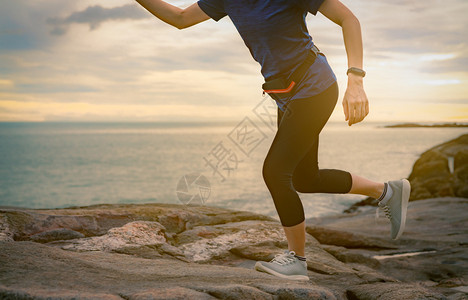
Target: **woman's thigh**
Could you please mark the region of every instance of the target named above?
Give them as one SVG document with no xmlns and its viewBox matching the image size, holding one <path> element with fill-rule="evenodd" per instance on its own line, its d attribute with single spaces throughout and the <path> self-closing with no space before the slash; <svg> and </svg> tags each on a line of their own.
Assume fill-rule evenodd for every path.
<svg viewBox="0 0 468 300">
<path fill-rule="evenodd" d="M 336 83 L 320 94 L 306 99 L 297 99 L 290 102 L 285 113 L 278 109 L 278 130 L 269 152 L 270 155 L 275 155 L 285 163 L 289 162 L 289 171 L 294 172 L 294 176 L 308 177 L 313 176 L 318 172 L 318 153 L 319 135 L 322 129 L 328 120 L 336 105 L 338 94 L 338 89 Z"/>
</svg>

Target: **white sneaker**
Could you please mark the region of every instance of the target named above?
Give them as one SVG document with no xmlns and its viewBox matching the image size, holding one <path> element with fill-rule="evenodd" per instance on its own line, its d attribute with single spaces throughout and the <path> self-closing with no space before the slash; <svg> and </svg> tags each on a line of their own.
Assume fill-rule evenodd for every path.
<svg viewBox="0 0 468 300">
<path fill-rule="evenodd" d="M 294 280 L 309 280 L 309 277 L 307 275 L 307 265 L 305 261 L 301 261 L 295 256 L 295 252 L 286 250 L 283 254 L 276 255 L 274 259 L 269 262 L 259 261 L 256 263 L 255 268 L 258 271 L 264 272 L 283 278 Z"/>
<path fill-rule="evenodd" d="M 411 188 L 409 181 L 405 179 L 400 179 L 402 180 L 390 181 L 388 183 L 393 191 L 393 193 L 389 200 L 384 203 L 383 204 L 381 200 L 378 204 L 379 207 L 377 210 L 377 214 L 379 209 L 383 209 L 387 217 L 391 222 L 391 238 L 395 240 L 399 238 L 402 234 L 405 228 L 405 223 L 406 219 L 407 209 Z"/>
</svg>

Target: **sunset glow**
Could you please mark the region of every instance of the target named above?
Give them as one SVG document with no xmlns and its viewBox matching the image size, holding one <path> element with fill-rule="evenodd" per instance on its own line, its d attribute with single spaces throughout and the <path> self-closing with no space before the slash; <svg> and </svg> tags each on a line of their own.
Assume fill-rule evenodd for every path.
<svg viewBox="0 0 468 300">
<path fill-rule="evenodd" d="M 258 64 L 253 60 L 230 20 L 226 17 L 216 24 L 212 19 L 181 32 L 156 19 L 131 0 L 79 1 L 43 0 L 33 1 L 3 1 L 0 13 L 0 121 L 202 121 L 239 120 L 262 99 L 261 86 L 263 81 Z M 370 102 L 371 112 L 367 119 L 371 121 L 415 121 L 436 122 L 451 121 L 468 122 L 468 49 L 466 42 L 468 23 L 465 13 L 468 8 L 467 2 L 463 0 L 413 2 L 365 1 L 347 1 L 343 1 L 359 18 L 362 26 L 365 52 L 364 66 L 367 72 L 365 86 Z M 341 96 L 345 92 L 347 63 L 340 28 L 321 15 L 307 17 L 310 32 L 319 48 L 325 53 L 338 78 Z M 336 121 L 344 120 L 340 102 L 331 119 Z M 185 7 L 193 3 L 189 1 L 169 1 L 176 6 Z"/>
</svg>

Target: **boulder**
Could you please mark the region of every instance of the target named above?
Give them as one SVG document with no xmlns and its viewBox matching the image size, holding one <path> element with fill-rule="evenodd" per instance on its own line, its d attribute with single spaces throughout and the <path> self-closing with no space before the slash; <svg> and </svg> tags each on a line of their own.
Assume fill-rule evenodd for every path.
<svg viewBox="0 0 468 300">
<path fill-rule="evenodd" d="M 455 139 L 434 147 L 423 153 L 415 163 L 412 171 L 409 177 L 412 187 L 410 200 L 418 200 L 437 197 L 463 197 L 468 198 L 468 133 Z"/>
<path fill-rule="evenodd" d="M 411 184 L 411 188 L 410 201 L 434 198 L 439 197 L 459 197 L 468 198 L 468 133 L 455 139 L 436 146 L 422 153 L 414 165 L 411 173 L 408 178 Z M 344 213 L 351 213 L 356 212 L 367 206 L 378 206 L 378 201 L 372 197 L 368 197 L 355 203 L 344 211 Z"/>
</svg>

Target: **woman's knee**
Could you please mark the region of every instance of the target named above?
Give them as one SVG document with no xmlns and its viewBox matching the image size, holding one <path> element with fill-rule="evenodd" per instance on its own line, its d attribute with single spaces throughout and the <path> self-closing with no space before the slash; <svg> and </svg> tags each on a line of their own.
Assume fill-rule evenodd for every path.
<svg viewBox="0 0 468 300">
<path fill-rule="evenodd" d="M 273 161 L 267 157 L 264 161 L 262 170 L 262 174 L 264 181 L 267 185 L 268 186 L 273 183 L 276 171 L 275 169 L 275 165 Z"/>
<path fill-rule="evenodd" d="M 306 193 L 328 193 L 343 194 L 348 193 L 351 188 L 352 184 L 352 178 L 350 173 L 346 171 L 339 170 L 333 169 L 320 169 L 320 170 L 307 176 L 298 176 L 294 175 L 293 179 L 293 183 L 294 187 L 297 192 Z"/>
<path fill-rule="evenodd" d="M 277 161 L 267 157 L 263 164 L 262 172 L 263 178 L 268 188 L 277 187 L 285 183 L 290 183 L 292 179 L 292 175 L 289 175 L 287 171 L 285 171 Z"/>
<path fill-rule="evenodd" d="M 315 172 L 309 172 L 306 174 L 300 175 L 302 174 L 295 173 L 293 177 L 292 182 L 294 187 L 297 192 L 306 193 L 310 193 L 315 192 L 315 191 L 320 185 L 320 175 L 318 171 L 318 170 Z"/>
<path fill-rule="evenodd" d="M 294 180 L 293 178 L 293 183 L 294 189 L 298 192 L 303 193 L 307 193 L 309 189 L 308 190 L 307 184 L 300 180 Z"/>
</svg>

